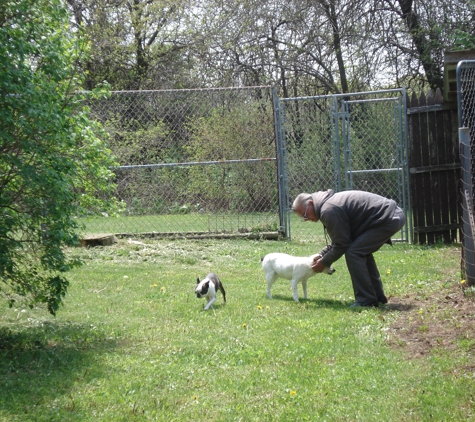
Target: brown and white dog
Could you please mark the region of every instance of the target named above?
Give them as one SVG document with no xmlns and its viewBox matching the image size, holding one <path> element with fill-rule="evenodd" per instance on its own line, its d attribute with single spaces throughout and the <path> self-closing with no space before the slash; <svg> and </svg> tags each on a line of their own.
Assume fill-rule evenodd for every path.
<svg viewBox="0 0 475 422">
<path fill-rule="evenodd" d="M 208 301 L 203 310 L 208 310 L 213 304 L 216 300 L 216 296 L 218 289 L 222 294 L 225 303 L 226 301 L 226 294 L 222 284 L 220 280 L 217 275 L 213 273 L 209 273 L 202 281 L 198 276 L 197 281 L 197 285 L 195 289 L 195 293 L 198 298 L 206 297 L 207 301 Z"/>
<path fill-rule="evenodd" d="M 291 281 L 293 293 L 293 299 L 299 303 L 297 288 L 298 282 L 302 283 L 304 298 L 307 299 L 307 280 L 316 274 L 311 267 L 313 262 L 323 257 L 330 247 L 326 246 L 320 253 L 305 257 L 298 257 L 282 253 L 270 253 L 261 259 L 267 285 L 267 296 L 272 299 L 271 288 L 275 281 L 280 277 Z M 326 267 L 323 272 L 330 275 L 336 271 L 331 267 Z"/>
</svg>

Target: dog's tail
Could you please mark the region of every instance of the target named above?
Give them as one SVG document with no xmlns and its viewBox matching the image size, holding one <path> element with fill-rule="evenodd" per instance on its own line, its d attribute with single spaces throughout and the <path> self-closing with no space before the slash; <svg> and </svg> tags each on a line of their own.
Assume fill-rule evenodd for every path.
<svg viewBox="0 0 475 422">
<path fill-rule="evenodd" d="M 222 284 L 220 283 L 218 287 L 221 292 L 223 296 L 224 301 L 226 304 L 226 293 L 224 289 Z"/>
<path fill-rule="evenodd" d="M 224 289 L 223 285 L 219 278 L 217 278 L 216 282 L 216 286 L 218 290 L 222 293 L 225 304 L 226 302 L 226 293 Z"/>
</svg>

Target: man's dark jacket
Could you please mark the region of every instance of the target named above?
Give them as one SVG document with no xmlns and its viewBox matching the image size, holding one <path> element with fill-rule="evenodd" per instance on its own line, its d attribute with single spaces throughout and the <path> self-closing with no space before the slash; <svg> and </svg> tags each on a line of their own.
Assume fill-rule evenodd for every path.
<svg viewBox="0 0 475 422">
<path fill-rule="evenodd" d="M 366 230 L 382 226 L 391 221 L 397 205 L 395 201 L 370 192 L 353 190 L 338 192 L 337 193 L 331 190 L 315 192 L 312 196 L 315 213 L 326 229 L 332 241 L 332 248 L 322 259 L 323 264 L 328 267 L 342 256 L 346 251 L 354 240 Z"/>
</svg>

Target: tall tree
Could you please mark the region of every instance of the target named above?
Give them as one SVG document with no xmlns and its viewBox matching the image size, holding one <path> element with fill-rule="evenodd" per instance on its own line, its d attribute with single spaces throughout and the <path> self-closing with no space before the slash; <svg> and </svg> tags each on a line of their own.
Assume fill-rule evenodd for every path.
<svg viewBox="0 0 475 422">
<path fill-rule="evenodd" d="M 202 51 L 206 51 L 206 57 L 213 61 L 223 69 L 222 73 L 239 83 L 257 77 L 259 81 L 279 85 L 282 96 L 347 92 L 361 86 L 361 75 L 368 75 L 368 59 L 371 63 L 377 57 L 375 52 L 368 48 L 364 35 L 370 23 L 367 5 L 353 0 L 330 1 L 326 0 L 295 0 L 288 2 L 237 0 L 225 2 L 209 0 L 202 3 L 199 24 L 203 33 L 209 35 L 203 39 Z"/>
<path fill-rule="evenodd" d="M 463 45 L 474 35 L 474 0 L 373 0 L 366 2 L 355 0 L 227 0 L 203 0 L 199 2 L 188 0 L 67 0 L 74 20 L 91 42 L 93 54 L 83 67 L 88 71 L 87 88 L 91 88 L 104 80 L 109 81 L 114 89 L 145 89 L 273 84 L 280 88 L 282 96 L 325 94 L 400 86 L 441 86 L 444 55 L 446 50 Z"/>
<path fill-rule="evenodd" d="M 185 50 L 189 41 L 181 34 L 185 29 L 181 22 L 183 11 L 183 2 L 174 0 L 117 0 L 112 2 L 108 0 L 67 0 L 76 27 L 91 43 L 92 51 L 88 59 L 83 65 L 87 71 L 86 88 L 90 89 L 105 80 L 116 90 L 127 89 L 147 89 L 161 87 L 171 88 L 187 84 L 187 80 L 180 81 L 180 72 L 187 68 Z M 177 73 L 177 66 L 181 69 Z"/>
<path fill-rule="evenodd" d="M 105 202 L 96 196 L 109 197 L 113 187 L 110 182 L 113 175 L 108 168 L 115 164 L 101 137 L 100 127 L 89 118 L 84 99 L 78 92 L 82 83 L 81 75 L 77 73 L 77 62 L 83 58 L 83 46 L 69 26 L 67 12 L 61 0 L 5 0 L 0 5 L 0 275 L 0 293 L 12 304 L 23 299 L 31 306 L 37 303 L 45 303 L 50 313 L 55 314 L 67 290 L 68 281 L 64 273 L 80 263 L 65 254 L 63 247 L 78 243 L 76 216 L 82 212 L 107 211 L 117 205 L 113 199 Z"/>
<path fill-rule="evenodd" d="M 377 23 L 374 27 L 374 35 L 384 46 L 383 53 L 387 60 L 386 67 L 395 80 L 402 84 L 412 86 L 428 86 L 433 89 L 439 88 L 443 90 L 443 76 L 444 56 L 445 52 L 454 48 L 460 48 L 460 34 L 472 36 L 475 34 L 474 26 L 475 2 L 471 0 L 376 0 L 374 7 Z"/>
</svg>

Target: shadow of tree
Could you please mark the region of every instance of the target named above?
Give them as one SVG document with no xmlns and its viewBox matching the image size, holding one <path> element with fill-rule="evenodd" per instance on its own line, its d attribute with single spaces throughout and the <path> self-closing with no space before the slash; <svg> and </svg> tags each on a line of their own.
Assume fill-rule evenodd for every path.
<svg viewBox="0 0 475 422">
<path fill-rule="evenodd" d="M 43 408 L 51 408 L 51 418 L 43 414 L 45 420 L 57 420 L 58 414 L 53 404 L 56 399 L 67 394 L 75 383 L 87 379 L 102 378 L 106 376 L 106 370 L 98 358 L 99 355 L 117 347 L 117 340 L 109 337 L 97 327 L 91 325 L 44 323 L 35 327 L 24 327 L 17 331 L 0 326 L 0 389 L 2 393 L 0 397 L 0 408 L 4 414 L 19 415 L 25 415 L 36 406 L 49 402 L 51 406 L 43 406 Z M 74 407 L 73 398 L 68 406 L 71 412 Z"/>
</svg>

